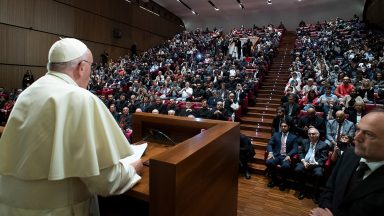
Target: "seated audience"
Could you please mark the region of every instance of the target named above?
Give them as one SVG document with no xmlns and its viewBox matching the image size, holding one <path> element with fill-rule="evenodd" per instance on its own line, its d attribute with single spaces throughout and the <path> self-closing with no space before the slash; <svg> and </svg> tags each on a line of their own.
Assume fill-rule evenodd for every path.
<svg viewBox="0 0 384 216">
<path fill-rule="evenodd" d="M 358 94 L 363 100 L 366 103 L 373 103 L 375 102 L 374 93 L 374 89 L 371 84 L 371 81 L 368 79 L 363 79 L 362 84 L 357 90 Z"/>
<path fill-rule="evenodd" d="M 198 109 L 194 112 L 197 118 L 199 118 L 210 119 L 212 115 L 211 108 L 208 107 L 208 104 L 206 99 L 203 99 L 201 103 L 202 108 Z"/>
<path fill-rule="evenodd" d="M 358 124 L 362 118 L 366 113 L 365 110 L 365 106 L 364 102 L 360 101 L 356 101 L 352 109 L 351 107 L 347 110 L 348 116 L 348 120 L 354 123 L 354 124 Z"/>
<path fill-rule="evenodd" d="M 318 194 L 319 185 L 320 181 L 323 176 L 323 171 L 325 163 L 328 157 L 328 145 L 319 139 L 320 135 L 319 131 L 315 128 L 309 128 L 308 133 L 309 139 L 304 140 L 302 143 L 302 148 L 299 149 L 299 159 L 301 162 L 296 165 L 295 171 L 297 179 L 299 192 L 299 196 L 298 197 L 300 200 L 305 198 L 306 194 L 306 189 L 305 184 L 307 179 L 304 174 L 308 174 L 314 177 L 313 185 L 314 189 L 313 195 L 315 199 Z"/>
<path fill-rule="evenodd" d="M 212 110 L 212 114 L 211 119 L 220 120 L 222 120 L 227 121 L 229 117 L 228 112 L 223 106 L 223 102 L 222 101 L 218 101 L 220 102 L 217 102 L 216 108 Z"/>
<path fill-rule="evenodd" d="M 317 107 L 317 102 L 318 100 L 317 95 L 315 90 L 312 89 L 300 100 L 299 104 L 302 108 L 303 106 L 303 110 L 306 111 L 311 107 Z"/>
<path fill-rule="evenodd" d="M 343 83 L 336 87 L 336 89 L 334 93 L 336 96 L 340 98 L 346 96 L 346 95 L 350 95 L 350 92 L 354 89 L 355 89 L 354 85 L 350 83 L 350 78 L 347 76 L 346 75 L 343 79 Z"/>
<path fill-rule="evenodd" d="M 285 112 L 285 114 L 289 116 L 295 120 L 300 110 L 299 108 L 299 104 L 295 102 L 294 96 L 293 95 L 289 95 L 288 98 L 288 102 L 285 103 L 281 106 L 284 108 Z"/>
<path fill-rule="evenodd" d="M 280 125 L 281 129 L 281 132 L 275 132 L 269 141 L 267 148 L 268 156 L 266 160 L 266 163 L 271 176 L 271 180 L 268 184 L 268 187 L 273 187 L 276 185 L 277 181 L 276 167 L 280 165 L 281 171 L 281 181 L 279 187 L 281 191 L 285 190 L 286 184 L 286 176 L 291 168 L 293 156 L 298 153 L 298 149 L 297 138 L 294 134 L 289 132 L 289 126 L 287 122 L 281 121 Z"/>
<path fill-rule="evenodd" d="M 324 119 L 316 115 L 316 110 L 312 107 L 307 110 L 307 115 L 300 118 L 297 125 L 296 130 L 298 132 L 298 136 L 302 139 L 308 139 L 308 132 L 310 128 L 316 128 L 318 132 L 319 130 L 320 137 L 324 137 L 325 135 L 326 128 Z"/>
<path fill-rule="evenodd" d="M 337 160 L 341 157 L 342 154 L 350 148 L 353 148 L 353 138 L 349 136 L 346 134 L 342 134 L 340 139 L 339 142 L 338 140 L 336 145 L 334 145 L 332 154 L 331 158 L 332 162 L 332 165 L 336 164 Z"/>
<path fill-rule="evenodd" d="M 277 107 L 276 110 L 277 115 L 273 118 L 272 127 L 272 135 L 276 132 L 281 132 L 281 130 L 280 123 L 284 121 L 288 124 L 291 133 L 292 132 L 295 130 L 292 127 L 294 126 L 292 117 L 285 115 L 285 111 L 283 107 Z"/>
<path fill-rule="evenodd" d="M 346 119 L 344 111 L 340 111 L 342 110 L 336 112 L 336 119 L 332 120 L 329 120 L 326 125 L 326 138 L 325 142 L 331 147 L 335 146 L 340 139 L 341 139 L 341 135 L 344 134 L 351 137 L 354 137 L 355 131 L 355 124 L 352 122 Z"/>
</svg>

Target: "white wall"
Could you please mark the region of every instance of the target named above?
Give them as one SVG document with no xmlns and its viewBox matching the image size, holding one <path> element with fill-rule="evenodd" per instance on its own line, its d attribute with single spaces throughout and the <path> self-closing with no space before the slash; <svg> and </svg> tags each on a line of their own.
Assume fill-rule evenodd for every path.
<svg viewBox="0 0 384 216">
<path fill-rule="evenodd" d="M 192 30 L 197 28 L 201 28 L 205 29 L 207 27 L 211 29 L 215 27 L 223 27 L 224 31 L 227 32 L 234 27 L 238 27 L 242 25 L 246 27 L 252 27 L 254 23 L 258 26 L 262 26 L 268 24 L 274 24 L 276 27 L 282 20 L 287 30 L 295 30 L 301 20 L 303 20 L 308 23 L 314 23 L 318 21 L 329 20 L 338 17 L 345 19 L 350 19 L 356 13 L 361 19 L 365 0 L 339 0 L 335 1 L 331 0 L 302 0 L 301 2 L 295 1 L 287 4 L 287 0 L 273 0 L 273 5 L 267 5 L 264 0 L 258 0 L 257 6 L 251 8 L 258 8 L 252 11 L 248 9 L 218 17 L 202 17 L 194 18 L 194 20 L 184 20 L 187 29 Z M 279 3 L 279 1 L 286 1 L 284 2 Z"/>
</svg>

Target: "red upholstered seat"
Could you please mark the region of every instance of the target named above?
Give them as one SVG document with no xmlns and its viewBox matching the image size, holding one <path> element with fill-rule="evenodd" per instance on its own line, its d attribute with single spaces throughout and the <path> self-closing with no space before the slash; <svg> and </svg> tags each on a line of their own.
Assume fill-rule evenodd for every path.
<svg viewBox="0 0 384 216">
<path fill-rule="evenodd" d="M 186 106 L 185 107 L 186 103 L 185 101 L 181 101 L 178 103 L 178 107 L 181 109 L 185 108 Z"/>
<path fill-rule="evenodd" d="M 365 111 L 368 112 L 376 108 L 376 104 L 367 104 L 366 102 L 365 107 Z"/>
<path fill-rule="evenodd" d="M 298 116 L 298 118 L 300 118 L 304 117 L 308 115 L 307 111 L 301 110 Z M 323 118 L 323 112 L 316 112 L 316 116 Z"/>
<path fill-rule="evenodd" d="M 193 103 L 191 108 L 195 110 L 202 108 L 202 103 L 200 102 L 195 102 Z"/>
</svg>

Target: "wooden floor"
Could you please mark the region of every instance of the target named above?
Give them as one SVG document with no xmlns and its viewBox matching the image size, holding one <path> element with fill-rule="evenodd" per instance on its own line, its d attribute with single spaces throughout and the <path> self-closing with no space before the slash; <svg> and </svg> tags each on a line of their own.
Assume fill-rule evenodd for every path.
<svg viewBox="0 0 384 216">
<path fill-rule="evenodd" d="M 238 207 L 237 214 L 239 216 L 278 216 L 282 215 L 287 216 L 307 216 L 310 210 L 316 206 L 311 199 L 306 198 L 302 200 L 297 199 L 298 194 L 296 190 L 289 188 L 282 192 L 278 187 L 270 188 L 267 187 L 268 180 L 265 176 L 253 174 L 252 175 L 251 179 L 247 180 L 241 175 L 239 175 Z"/>
</svg>

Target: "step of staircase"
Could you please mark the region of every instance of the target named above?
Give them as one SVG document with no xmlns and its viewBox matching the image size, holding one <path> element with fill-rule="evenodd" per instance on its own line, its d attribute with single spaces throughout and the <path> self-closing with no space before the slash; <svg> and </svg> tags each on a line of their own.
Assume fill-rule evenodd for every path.
<svg viewBox="0 0 384 216">
<path fill-rule="evenodd" d="M 268 143 L 269 142 L 259 141 L 252 140 L 251 142 L 255 150 L 256 149 L 257 149 L 265 151 Z"/>
<path fill-rule="evenodd" d="M 262 93 L 257 94 L 257 97 L 265 98 L 269 98 L 270 97 L 276 99 L 281 99 L 284 95 L 284 93 L 274 93 L 272 92 L 268 94 Z"/>
<path fill-rule="evenodd" d="M 259 89 L 257 92 L 257 94 L 272 94 L 270 93 L 275 94 L 282 95 L 282 96 L 284 95 L 284 91 L 283 90 L 281 91 L 276 91 L 278 90 L 273 91 L 270 89 Z"/>
<path fill-rule="evenodd" d="M 284 72 L 289 69 L 281 68 L 280 68 L 278 69 L 277 69 L 269 71 L 270 72 L 263 77 L 274 80 L 277 77 L 281 79 L 285 78 L 290 76 L 290 72 Z"/>
<path fill-rule="evenodd" d="M 288 64 L 282 64 L 281 66 L 281 63 L 277 62 L 277 65 L 271 67 L 270 70 L 271 71 L 276 71 L 281 70 L 282 73 L 289 73 L 289 70 L 290 64 L 286 65 Z"/>
<path fill-rule="evenodd" d="M 249 163 L 248 166 L 250 170 L 250 172 L 258 175 L 265 175 L 266 173 L 266 168 L 267 168 L 265 164 L 253 163 Z"/>
<path fill-rule="evenodd" d="M 250 117 L 246 115 L 241 117 L 241 123 L 248 124 L 257 124 L 261 125 L 272 126 L 272 121 L 274 120 L 266 118 L 264 118 Z"/>
<path fill-rule="evenodd" d="M 276 110 L 276 108 L 280 106 L 280 103 L 266 103 L 264 102 L 263 104 L 263 101 L 257 101 L 260 100 L 256 98 L 256 103 L 255 108 L 259 107 L 262 108 L 271 108 Z M 265 113 L 264 111 L 260 112 L 263 113 L 263 112 Z"/>
<path fill-rule="evenodd" d="M 259 131 L 262 132 L 271 133 L 271 127 L 269 126 L 259 125 L 259 126 L 256 124 L 241 124 L 240 127 L 241 130 L 245 130 L 252 131 L 256 132 L 257 127 Z"/>
<path fill-rule="evenodd" d="M 264 90 L 277 91 L 284 92 L 285 88 L 285 85 L 272 84 L 264 85 L 265 84 L 261 85 L 260 90 Z"/>
<path fill-rule="evenodd" d="M 263 150 L 255 149 L 255 155 L 253 159 L 253 160 L 255 163 L 259 163 L 261 164 L 265 163 L 265 150 Z"/>
<path fill-rule="evenodd" d="M 252 106 L 248 106 L 248 113 L 241 117 L 240 132 L 251 138 L 251 141 L 256 153 L 255 157 L 251 161 L 248 165 L 251 171 L 252 172 L 258 174 L 265 175 L 266 171 L 266 167 L 264 158 L 267 144 L 271 136 L 271 128 L 273 119 L 276 114 L 276 107 L 280 106 L 281 99 L 284 95 L 284 89 L 288 80 L 290 75 L 289 68 L 292 62 L 290 53 L 294 46 L 296 36 L 294 32 L 287 32 L 283 37 L 278 48 L 279 50 L 278 56 L 274 58 L 267 74 L 263 78 L 263 82 L 256 94 L 255 98 L 256 103 Z"/>
<path fill-rule="evenodd" d="M 282 80 L 276 79 L 271 80 L 273 79 L 264 81 L 262 85 L 264 86 L 265 85 L 280 85 L 284 86 L 286 85 L 288 80 L 286 79 Z"/>
<path fill-rule="evenodd" d="M 258 132 L 246 130 L 240 130 L 241 133 L 251 138 L 252 140 L 264 142 L 268 142 L 271 137 L 271 133 L 269 132 L 270 133 L 264 132 Z"/>
<path fill-rule="evenodd" d="M 270 114 L 274 114 L 276 113 L 276 109 L 274 108 L 258 107 L 248 107 L 248 111 L 254 112 L 265 113 Z"/>
<path fill-rule="evenodd" d="M 262 113 L 258 112 L 247 112 L 246 116 L 249 117 L 261 118 L 268 119 L 272 119 L 277 115 L 275 114 Z"/>
<path fill-rule="evenodd" d="M 266 97 L 268 98 L 261 97 L 257 97 L 256 99 L 256 103 L 262 103 L 266 105 L 266 107 L 270 107 L 273 105 L 271 104 L 275 104 L 279 105 L 281 101 L 280 99 L 272 98 Z"/>
</svg>

